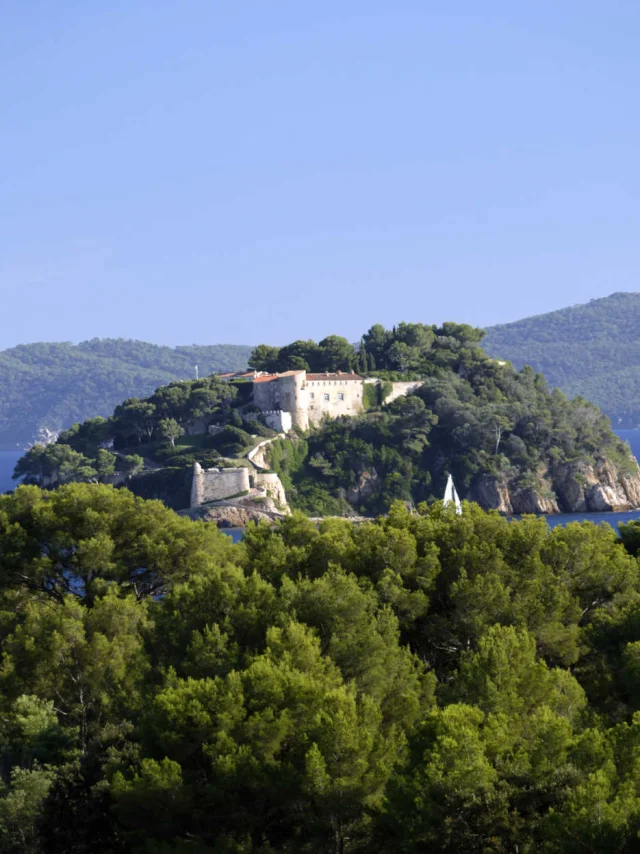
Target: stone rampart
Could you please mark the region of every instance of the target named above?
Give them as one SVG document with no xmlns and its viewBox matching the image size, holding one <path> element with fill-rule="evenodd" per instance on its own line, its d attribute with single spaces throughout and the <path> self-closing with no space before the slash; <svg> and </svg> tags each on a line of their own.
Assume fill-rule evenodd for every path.
<svg viewBox="0 0 640 854">
<path fill-rule="evenodd" d="M 258 377 L 253 384 L 253 403 L 263 412 L 281 410 L 290 413 L 293 426 L 303 430 L 308 429 L 309 421 L 307 410 L 307 397 L 305 387 L 306 375 L 304 370 L 288 372 L 271 377 Z"/>
<path fill-rule="evenodd" d="M 405 396 L 423 385 L 423 381 L 411 381 L 407 382 L 392 382 L 392 389 L 382 402 L 387 404 L 400 397 Z"/>
<path fill-rule="evenodd" d="M 325 417 L 333 419 L 344 415 L 351 416 L 358 414 L 363 408 L 363 384 L 361 380 L 355 381 L 347 379 L 347 375 L 333 374 L 321 375 L 313 374 L 308 376 L 305 388 L 309 422 L 318 423 Z"/>
<path fill-rule="evenodd" d="M 266 426 L 274 430 L 279 433 L 286 433 L 291 431 L 293 426 L 293 422 L 291 413 L 283 410 L 266 410 L 261 413 Z"/>
<path fill-rule="evenodd" d="M 246 467 L 228 468 L 219 469 L 215 468 L 203 470 L 199 463 L 194 463 L 194 470 L 191 494 L 191 507 L 195 507 L 208 502 L 223 500 L 240 493 L 248 491 L 250 487 L 249 471 Z"/>
</svg>

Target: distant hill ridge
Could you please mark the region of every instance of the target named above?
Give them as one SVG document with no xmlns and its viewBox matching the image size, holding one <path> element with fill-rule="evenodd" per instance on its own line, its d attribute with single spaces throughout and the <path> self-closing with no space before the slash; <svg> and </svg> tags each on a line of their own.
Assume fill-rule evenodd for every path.
<svg viewBox="0 0 640 854">
<path fill-rule="evenodd" d="M 607 297 L 514 322 L 489 328 L 482 346 L 490 356 L 511 360 L 518 370 L 527 363 L 545 375 L 550 385 L 558 386 L 570 397 L 581 395 L 599 405 L 619 428 L 640 426 L 640 293 L 617 292 Z"/>
<path fill-rule="evenodd" d="M 0 352 L 0 448 L 23 446 L 33 441 L 46 430 L 55 432 L 92 417 L 109 415 L 117 404 L 129 397 L 146 397 L 158 387 L 174 380 L 193 378 L 196 363 L 201 377 L 214 371 L 245 369 L 252 347 L 240 345 L 192 345 L 173 348 L 130 339 L 93 339 L 76 345 L 68 343 L 37 343 L 17 346 Z"/>
</svg>

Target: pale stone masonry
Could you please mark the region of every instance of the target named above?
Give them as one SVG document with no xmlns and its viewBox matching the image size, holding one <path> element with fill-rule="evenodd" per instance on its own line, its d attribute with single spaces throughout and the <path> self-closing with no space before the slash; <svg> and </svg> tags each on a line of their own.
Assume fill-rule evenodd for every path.
<svg viewBox="0 0 640 854">
<path fill-rule="evenodd" d="M 345 415 L 352 416 L 363 411 L 363 391 L 365 383 L 379 384 L 381 380 L 374 378 L 365 380 L 355 373 L 334 372 L 313 373 L 302 370 L 293 370 L 272 375 L 264 372 L 225 373 L 218 376 L 225 381 L 236 379 L 251 382 L 253 389 L 252 402 L 260 411 L 266 424 L 279 432 L 287 432 L 293 427 L 306 431 L 312 425 L 319 423 L 324 417 L 335 418 Z M 422 381 L 392 382 L 392 389 L 383 402 L 388 402 L 413 391 L 422 385 Z"/>
<path fill-rule="evenodd" d="M 194 475 L 192 483 L 191 507 L 198 506 L 204 503 L 228 498 L 249 491 L 251 487 L 248 468 L 244 467 L 203 469 L 197 461 L 194 465 Z"/>
<path fill-rule="evenodd" d="M 268 498 L 288 512 L 286 493 L 277 473 L 255 471 L 243 466 L 224 468 L 203 469 L 197 461 L 194 465 L 190 504 L 191 509 L 206 503 L 225 501 L 249 502 Z"/>
<path fill-rule="evenodd" d="M 303 370 L 285 372 L 281 374 L 267 374 L 253 378 L 253 402 L 262 411 L 275 411 L 280 410 L 290 413 L 293 426 L 306 431 L 311 424 L 318 423 L 324 417 L 335 418 L 341 415 L 354 415 L 363 410 L 363 378 L 355 374 L 337 372 L 333 373 L 308 373 Z"/>
</svg>

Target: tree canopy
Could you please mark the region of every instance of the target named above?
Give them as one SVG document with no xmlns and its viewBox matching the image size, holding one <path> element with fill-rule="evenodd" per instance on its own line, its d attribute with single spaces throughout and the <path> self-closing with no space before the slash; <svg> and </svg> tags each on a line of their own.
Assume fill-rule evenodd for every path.
<svg viewBox="0 0 640 854">
<path fill-rule="evenodd" d="M 638 472 L 627 446 L 612 433 L 609 419 L 594 405 L 581 398 L 570 401 L 557 389 L 549 390 L 544 377 L 526 366 L 518 374 L 511 365 L 487 358 L 479 346 L 483 332 L 467 326 L 448 323 L 439 328 L 404 323 L 390 331 L 377 324 L 362 339 L 362 360 L 372 358 L 382 369 L 373 374 L 394 379 L 419 378 L 423 383 L 411 394 L 380 407 L 354 417 L 325 422 L 305 436 L 294 452 L 285 440 L 272 449 L 272 466 L 279 471 L 293 505 L 314 515 L 353 513 L 353 509 L 366 515 L 386 511 L 396 498 L 415 503 L 441 498 L 448 473 L 464 493 L 488 477 L 518 495 L 532 490 L 554 500 L 553 485 L 574 477 L 573 470 L 605 458 L 625 474 Z"/>
<path fill-rule="evenodd" d="M 440 503 L 412 514 L 396 502 L 387 517 L 359 526 L 335 518 L 317 527 L 297 513 L 276 526 L 252 525 L 238 545 L 215 529 L 106 485 L 73 483 L 48 492 L 26 485 L 0 499 L 0 846 L 8 854 L 115 852 L 198 852 L 380 854 L 390 851 L 549 854 L 636 850 L 640 813 L 637 758 L 640 752 L 640 569 L 637 558 L 607 525 L 578 524 L 550 530 L 541 518 L 510 521 L 467 502 L 460 517 Z"/>
</svg>

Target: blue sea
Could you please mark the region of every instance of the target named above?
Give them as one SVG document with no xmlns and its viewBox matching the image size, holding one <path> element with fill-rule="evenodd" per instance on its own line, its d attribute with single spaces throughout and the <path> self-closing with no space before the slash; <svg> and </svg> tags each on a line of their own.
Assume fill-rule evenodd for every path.
<svg viewBox="0 0 640 854">
<path fill-rule="evenodd" d="M 631 521 L 640 518 L 640 510 L 614 513 L 564 514 L 556 514 L 548 516 L 547 520 L 550 526 L 565 525 L 572 521 L 588 520 L 595 523 L 606 522 L 616 528 L 618 523 Z M 0 451 L 0 493 L 15 488 L 16 483 L 11 477 L 16 463 L 25 451 Z M 616 431 L 621 438 L 628 441 L 635 456 L 640 460 L 640 429 L 633 430 L 622 430 Z M 241 538 L 242 531 L 237 529 L 228 529 L 227 533 L 236 541 Z"/>
<path fill-rule="evenodd" d="M 24 455 L 24 450 L 8 451 L 0 450 L 0 493 L 2 493 L 15 488 L 16 482 L 12 480 L 12 474 L 15 466 L 19 458 Z"/>
</svg>

